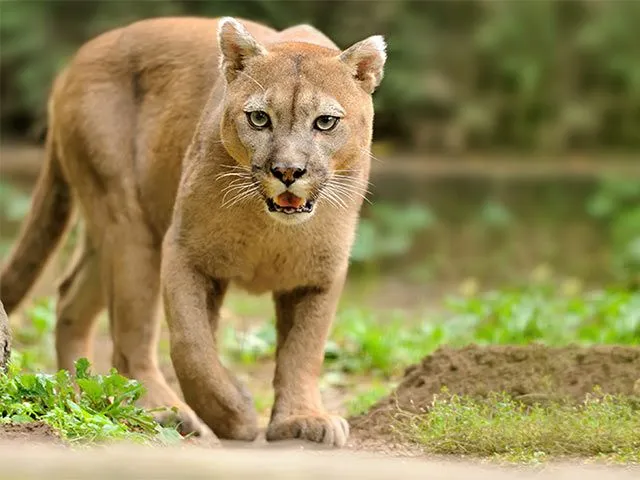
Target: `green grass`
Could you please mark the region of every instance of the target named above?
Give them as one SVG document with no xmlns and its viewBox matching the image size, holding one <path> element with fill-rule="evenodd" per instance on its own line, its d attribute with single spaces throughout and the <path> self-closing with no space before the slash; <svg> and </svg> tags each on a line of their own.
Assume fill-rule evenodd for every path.
<svg viewBox="0 0 640 480">
<path fill-rule="evenodd" d="M 481 457 L 510 462 L 525 463 L 538 463 L 551 459 L 575 457 L 633 464 L 640 464 L 640 407 L 637 400 L 606 395 L 590 395 L 582 405 L 567 405 L 525 406 L 504 395 L 496 394 L 482 402 L 464 397 L 447 395 L 436 399 L 428 412 L 420 415 L 399 413 L 393 426 L 399 434 L 419 445 L 426 453 Z"/>
<path fill-rule="evenodd" d="M 7 374 L 0 375 L 0 423 L 19 423 L 39 421 L 47 423 L 60 434 L 63 439 L 73 444 L 88 444 L 116 440 L 124 440 L 150 444 L 179 442 L 181 438 L 175 429 L 161 427 L 155 422 L 152 413 L 134 405 L 144 392 L 142 385 L 136 381 L 125 378 L 113 371 L 106 375 L 94 375 L 89 372 L 89 362 L 85 359 L 76 361 L 76 373 L 74 381 L 68 372 L 61 371 L 53 375 L 38 373 L 20 373 L 13 364 Z"/>
<path fill-rule="evenodd" d="M 461 296 L 447 298 L 443 311 L 437 314 L 408 313 L 404 311 L 374 311 L 363 306 L 343 308 L 339 311 L 332 333 L 325 350 L 326 367 L 330 370 L 338 370 L 351 373 L 372 373 L 386 376 L 397 375 L 408 365 L 416 362 L 442 345 L 462 346 L 470 343 L 485 344 L 524 344 L 535 342 L 558 346 L 573 343 L 584 344 L 615 344 L 640 345 L 640 293 L 615 290 L 566 295 L 555 291 L 550 287 L 531 287 L 525 289 L 503 290 L 465 297 Z M 272 322 L 267 322 L 242 331 L 227 326 L 223 335 L 224 350 L 229 360 L 246 364 L 274 357 L 276 333 Z"/>
<path fill-rule="evenodd" d="M 536 286 L 520 289 L 502 290 L 467 296 L 457 296 L 446 299 L 440 313 L 428 313 L 386 310 L 373 310 L 363 305 L 355 307 L 352 302 L 340 309 L 325 351 L 325 366 L 328 371 L 379 375 L 385 377 L 401 374 L 405 367 L 418 361 L 442 345 L 461 346 L 469 344 L 524 344 L 535 342 L 556 346 L 571 344 L 615 344 L 640 345 L 640 293 L 620 290 L 609 290 L 581 293 L 563 293 L 552 286 Z M 224 326 L 221 336 L 222 352 L 227 363 L 246 365 L 274 358 L 276 337 L 272 310 L 265 311 L 265 299 L 242 306 L 237 296 L 228 307 L 235 313 L 237 308 L 245 314 L 257 315 L 261 310 L 264 321 L 243 328 L 229 325 Z M 53 301 L 46 299 L 33 304 L 27 312 L 27 319 L 16 333 L 17 359 L 25 369 L 33 371 L 45 368 L 52 361 L 54 316 Z"/>
<path fill-rule="evenodd" d="M 373 405 L 383 398 L 390 394 L 393 389 L 391 385 L 384 383 L 375 383 L 377 384 L 370 385 L 368 389 L 355 395 L 351 398 L 347 404 L 347 414 L 351 417 L 366 413 Z"/>
<path fill-rule="evenodd" d="M 274 398 L 273 391 L 263 392 L 265 391 L 254 392 L 253 398 L 254 400 L 254 406 L 256 410 L 259 414 L 267 415 L 270 411 L 273 404 Z"/>
<path fill-rule="evenodd" d="M 13 343 L 12 362 L 17 369 L 33 372 L 46 370 L 50 369 L 54 360 L 55 351 L 54 346 L 54 331 L 56 318 L 55 313 L 55 302 L 53 298 L 48 297 L 35 300 L 27 309 L 19 327 L 13 329 Z"/>
<path fill-rule="evenodd" d="M 223 354 L 227 362 L 246 365 L 254 363 L 274 356 L 276 343 L 276 331 L 273 322 L 264 322 L 259 325 L 242 330 L 231 326 L 226 326 L 223 330 L 222 338 L 223 350 Z"/>
<path fill-rule="evenodd" d="M 626 291 L 604 291 L 567 295 L 557 293 L 550 287 L 541 287 L 491 292 L 467 297 L 450 297 L 445 303 L 443 311 L 437 314 L 411 315 L 401 311 L 380 312 L 359 308 L 343 309 L 339 314 L 326 351 L 327 366 L 350 372 L 375 372 L 387 376 L 401 373 L 403 368 L 416 362 L 442 345 L 462 346 L 471 343 L 484 344 L 524 344 L 536 342 L 557 346 L 573 343 L 584 344 L 615 344 L 640 345 L 640 294 Z"/>
<path fill-rule="evenodd" d="M 231 289 L 225 298 L 225 307 L 229 309 L 234 314 L 241 317 L 252 317 L 268 319 L 274 317 L 272 296 L 268 294 L 256 295 L 249 295 L 237 289 Z"/>
</svg>

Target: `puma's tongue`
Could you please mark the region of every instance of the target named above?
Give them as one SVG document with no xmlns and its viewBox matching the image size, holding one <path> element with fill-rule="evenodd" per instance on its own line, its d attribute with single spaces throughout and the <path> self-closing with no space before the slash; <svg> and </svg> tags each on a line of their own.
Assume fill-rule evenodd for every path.
<svg viewBox="0 0 640 480">
<path fill-rule="evenodd" d="M 288 207 L 297 209 L 303 206 L 304 202 L 302 198 L 298 197 L 290 192 L 284 192 L 276 197 L 274 201 L 277 205 L 284 208 Z"/>
</svg>

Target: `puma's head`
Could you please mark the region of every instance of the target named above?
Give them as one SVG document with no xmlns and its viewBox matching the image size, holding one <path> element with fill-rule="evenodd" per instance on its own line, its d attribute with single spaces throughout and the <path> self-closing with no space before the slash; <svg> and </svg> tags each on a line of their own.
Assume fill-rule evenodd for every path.
<svg viewBox="0 0 640 480">
<path fill-rule="evenodd" d="M 226 83 L 221 129 L 222 143 L 239 166 L 237 192 L 251 191 L 263 198 L 266 210 L 277 219 L 287 223 L 299 223 L 312 217 L 316 203 L 323 202 L 335 209 L 346 208 L 357 203 L 365 190 L 373 121 L 372 93 L 381 81 L 386 57 L 384 39 L 379 36 L 370 37 L 343 51 L 303 42 L 277 42 L 262 46 L 238 21 L 227 18 L 220 21 L 218 34 L 221 53 L 221 67 Z"/>
</svg>

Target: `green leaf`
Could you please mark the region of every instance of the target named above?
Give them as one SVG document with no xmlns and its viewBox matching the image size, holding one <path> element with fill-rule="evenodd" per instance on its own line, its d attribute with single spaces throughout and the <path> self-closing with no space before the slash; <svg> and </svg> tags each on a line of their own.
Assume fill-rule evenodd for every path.
<svg viewBox="0 0 640 480">
<path fill-rule="evenodd" d="M 79 358 L 75 363 L 75 368 L 76 374 L 75 374 L 78 379 L 85 379 L 89 377 L 90 362 L 85 358 Z"/>
</svg>

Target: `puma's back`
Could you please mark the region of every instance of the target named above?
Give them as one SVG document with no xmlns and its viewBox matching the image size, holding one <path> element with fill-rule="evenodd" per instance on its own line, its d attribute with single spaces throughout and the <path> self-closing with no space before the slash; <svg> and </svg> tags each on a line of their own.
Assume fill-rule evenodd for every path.
<svg viewBox="0 0 640 480">
<path fill-rule="evenodd" d="M 105 192 L 119 184 L 121 175 L 128 176 L 129 182 L 136 183 L 145 215 L 159 238 L 168 225 L 181 170 L 181 163 L 207 99 L 218 78 L 219 52 L 215 43 L 217 20 L 190 18 L 161 18 L 141 21 L 96 37 L 81 48 L 60 77 L 52 96 L 51 122 L 60 143 L 62 168 L 70 183 L 83 190 L 83 180 L 88 174 Z M 275 34 L 274 30 L 247 22 L 257 35 L 265 37 Z M 114 155 L 92 155 L 93 151 L 100 154 L 107 144 Z M 88 185 L 80 195 L 90 197 L 102 192 L 92 192 Z M 122 138 L 128 139 L 127 144 L 122 144 Z"/>
<path fill-rule="evenodd" d="M 72 184 L 87 174 L 97 177 L 107 191 L 110 187 L 110 179 L 130 174 L 132 182 L 138 183 L 141 204 L 150 223 L 160 238 L 168 226 L 181 170 L 181 164 L 203 109 L 214 87 L 223 88 L 220 76 L 220 51 L 216 41 L 218 19 L 180 17 L 144 20 L 99 36 L 84 45 L 58 80 L 52 99 L 54 121 L 62 144 L 64 168 Z M 242 21 L 249 32 L 264 44 L 296 40 L 336 48 L 332 41 L 312 27 L 302 25 L 279 32 L 251 21 Z M 130 137 L 130 145 L 112 144 L 110 148 L 122 150 L 120 155 L 109 155 L 109 163 L 87 153 L 100 149 L 110 138 L 118 139 Z M 76 159 L 92 165 L 77 165 Z M 110 163 L 115 156 L 119 159 L 117 164 Z M 113 94 L 104 96 L 105 90 Z"/>
</svg>

